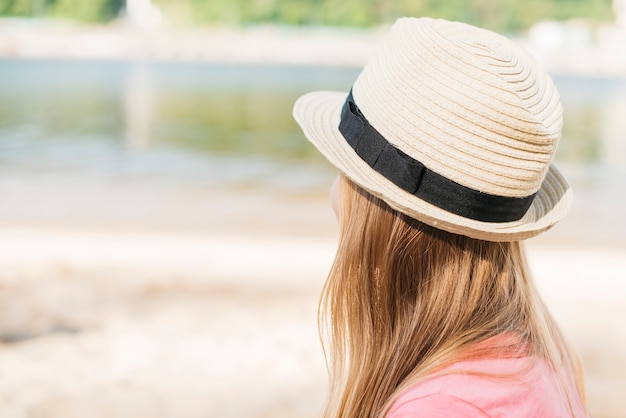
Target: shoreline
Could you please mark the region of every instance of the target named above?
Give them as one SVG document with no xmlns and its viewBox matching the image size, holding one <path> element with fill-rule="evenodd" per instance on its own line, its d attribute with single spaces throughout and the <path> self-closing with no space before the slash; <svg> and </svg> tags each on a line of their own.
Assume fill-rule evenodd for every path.
<svg viewBox="0 0 626 418">
<path fill-rule="evenodd" d="M 200 62 L 229 64 L 304 65 L 359 67 L 368 59 L 372 49 L 381 39 L 384 29 L 305 28 L 265 25 L 246 28 L 221 27 L 140 29 L 118 22 L 102 25 L 90 25 L 61 21 L 25 22 L 21 20 L 12 23 L 10 19 L 0 19 L 0 58 L 94 60 Z"/>
<path fill-rule="evenodd" d="M 261 25 L 242 28 L 224 27 L 180 28 L 161 27 L 150 29 L 139 29 L 120 21 L 102 25 L 79 24 L 66 21 L 0 18 L 0 59 L 46 59 L 199 62 L 244 65 L 272 65 L 362 67 L 385 34 L 387 26 L 370 29 L 323 27 L 298 27 L 271 25 Z M 570 22 L 539 22 L 526 33 L 511 38 L 532 53 L 551 74 L 589 77 L 626 77 L 626 28 L 614 23 L 607 23 L 594 28 L 588 23 L 574 21 Z"/>
</svg>

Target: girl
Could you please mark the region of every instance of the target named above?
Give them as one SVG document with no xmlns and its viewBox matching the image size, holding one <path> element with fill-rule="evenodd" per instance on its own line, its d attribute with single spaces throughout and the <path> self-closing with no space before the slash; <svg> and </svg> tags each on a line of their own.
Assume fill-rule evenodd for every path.
<svg viewBox="0 0 626 418">
<path fill-rule="evenodd" d="M 551 162 L 562 129 L 561 104 L 552 82 L 533 59 L 504 37 L 472 26 L 443 20 L 403 18 L 396 22 L 382 44 L 356 80 L 350 93 L 312 92 L 298 99 L 293 113 L 308 139 L 342 172 L 330 191 L 340 227 L 338 252 L 321 298 L 320 321 L 331 373 L 331 390 L 325 417 L 587 417 L 581 369 L 535 289 L 526 268 L 521 241 L 547 230 L 565 215 L 571 203 L 571 189 Z"/>
</svg>

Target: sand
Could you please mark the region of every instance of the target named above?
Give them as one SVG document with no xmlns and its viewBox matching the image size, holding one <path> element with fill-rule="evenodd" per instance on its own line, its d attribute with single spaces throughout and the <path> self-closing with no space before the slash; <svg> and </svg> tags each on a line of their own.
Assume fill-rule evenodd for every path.
<svg viewBox="0 0 626 418">
<path fill-rule="evenodd" d="M 188 237 L 154 234 L 137 234 L 93 232 L 14 230 L 0 232 L 1 261 L 0 316 L 3 342 L 0 346 L 0 409 L 3 417 L 80 417 L 91 416 L 124 417 L 188 417 L 317 416 L 323 395 L 325 369 L 318 342 L 315 324 L 316 292 L 332 254 L 332 243 L 219 237 Z M 285 256 L 300 263 L 290 262 L 284 267 Z"/>
<path fill-rule="evenodd" d="M 336 236 L 334 221 L 323 196 L 306 199 L 277 198 L 257 205 L 256 217 L 266 214 L 269 223 L 245 221 L 246 228 L 223 229 L 219 232 L 144 228 L 86 226 L 82 224 L 15 223 L 0 225 L 0 411 L 5 418 L 142 417 L 318 417 L 326 391 L 326 372 L 316 328 L 316 301 L 333 256 Z M 626 314 L 626 252 L 624 247 L 570 246 L 557 233 L 528 243 L 529 260 L 541 291 L 569 339 L 581 355 L 586 370 L 590 405 L 596 418 L 621 417 L 626 409 L 626 327 L 622 324 Z M 314 232 L 301 220 L 299 229 L 292 218 L 287 231 L 272 225 L 271 219 L 283 212 L 318 213 Z"/>
<path fill-rule="evenodd" d="M 214 187 L 191 182 L 175 183 L 126 179 L 95 182 L 74 174 L 4 174 L 0 189 L 0 416 L 10 418 L 66 418 L 101 417 L 114 418 L 277 417 L 306 418 L 319 416 L 327 389 L 326 370 L 316 325 L 316 304 L 336 246 L 337 227 L 323 184 L 303 191 L 252 186 Z M 582 186 L 576 188 L 576 202 L 569 216 L 555 228 L 528 243 L 528 255 L 537 284 L 564 331 L 581 356 L 586 372 L 590 406 L 596 418 L 622 417 L 626 407 L 626 304 L 626 225 L 623 219 L 626 199 L 618 193 L 599 193 Z"/>
</svg>

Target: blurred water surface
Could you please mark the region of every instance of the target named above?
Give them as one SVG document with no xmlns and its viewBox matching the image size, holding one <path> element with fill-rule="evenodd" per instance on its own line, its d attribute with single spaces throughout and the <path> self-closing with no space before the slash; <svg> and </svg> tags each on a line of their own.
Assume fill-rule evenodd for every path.
<svg viewBox="0 0 626 418">
<path fill-rule="evenodd" d="M 357 70 L 340 68 L 248 67 L 209 64 L 49 61 L 0 61 L 0 164 L 3 169 L 38 172 L 70 171 L 99 176 L 146 176 L 154 178 L 193 178 L 220 184 L 246 181 L 261 182 L 274 174 L 284 176 L 285 166 L 294 166 L 290 176 L 304 181 L 295 166 L 305 162 L 316 164 L 323 160 L 304 139 L 290 115 L 294 99 L 305 91 L 324 88 L 347 89 Z"/>
<path fill-rule="evenodd" d="M 248 66 L 205 63 L 35 60 L 1 60 L 0 68 L 0 181 L 14 180 L 17 188 L 23 178 L 57 179 L 67 185 L 79 181 L 103 182 L 140 180 L 153 185 L 190 183 L 222 188 L 270 188 L 281 191 L 317 192 L 326 188 L 333 170 L 304 138 L 291 116 L 291 108 L 296 98 L 305 92 L 322 89 L 347 91 L 359 72 L 356 67 Z M 626 173 L 626 79 L 557 76 L 553 77 L 562 96 L 565 123 L 557 161 L 569 177 L 583 202 L 609 202 L 598 206 L 613 213 L 626 207 L 623 190 Z"/>
<path fill-rule="evenodd" d="M 118 172 L 131 156 L 154 169 L 154 174 L 180 170 L 181 158 L 189 158 L 188 167 L 194 167 L 199 158 L 227 157 L 244 174 L 252 159 L 269 159 L 276 163 L 284 162 L 321 161 L 317 153 L 303 138 L 291 116 L 292 103 L 302 93 L 317 89 L 348 90 L 360 69 L 346 68 L 283 66 L 241 66 L 200 63 L 4 60 L 0 62 L 0 117 L 1 161 L 4 166 L 34 170 L 57 169 L 97 169 L 103 172 Z M 602 165 L 623 165 L 626 161 L 626 151 L 626 79 L 590 78 L 555 76 L 554 79 L 561 94 L 565 112 L 564 138 L 560 145 L 557 159 L 565 162 Z M 164 161 L 154 156 L 166 150 L 172 161 Z"/>
</svg>

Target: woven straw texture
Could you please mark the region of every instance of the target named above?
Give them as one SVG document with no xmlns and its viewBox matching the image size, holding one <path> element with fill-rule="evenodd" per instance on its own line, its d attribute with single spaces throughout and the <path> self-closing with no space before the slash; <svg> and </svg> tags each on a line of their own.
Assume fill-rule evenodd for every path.
<svg viewBox="0 0 626 418">
<path fill-rule="evenodd" d="M 560 137 L 562 122 L 562 110 L 558 94 L 550 78 L 529 55 L 509 40 L 492 32 L 461 23 L 425 18 L 402 18 L 397 21 L 353 85 L 353 96 L 364 116 L 390 143 L 434 171 L 464 186 L 489 194 L 510 197 L 523 197 L 538 192 L 532 205 L 524 217 L 518 221 L 503 223 L 482 222 L 464 218 L 442 210 L 402 190 L 369 167 L 354 151 L 338 131 L 341 109 L 348 92 L 314 92 L 301 97 L 294 106 L 294 116 L 309 140 L 343 173 L 394 208 L 434 227 L 480 239 L 506 241 L 529 238 L 551 227 L 567 213 L 572 195 L 569 186 L 557 169 L 550 165 Z"/>
</svg>

